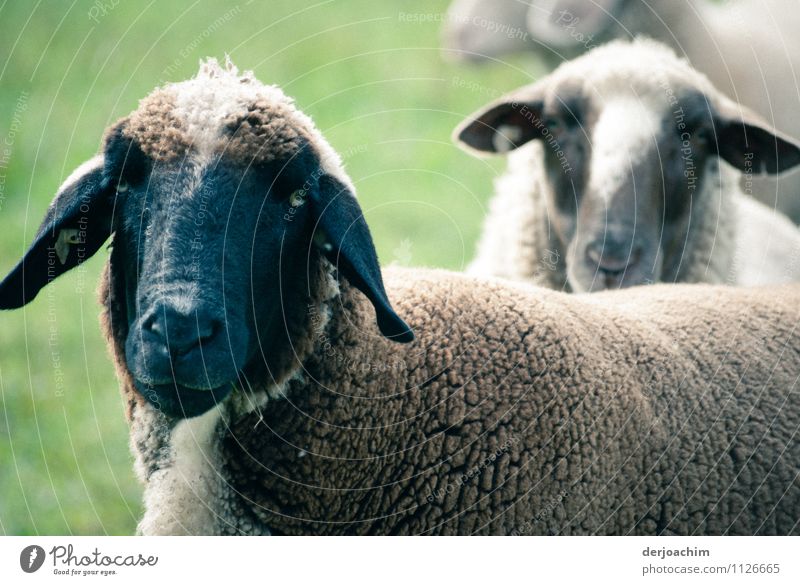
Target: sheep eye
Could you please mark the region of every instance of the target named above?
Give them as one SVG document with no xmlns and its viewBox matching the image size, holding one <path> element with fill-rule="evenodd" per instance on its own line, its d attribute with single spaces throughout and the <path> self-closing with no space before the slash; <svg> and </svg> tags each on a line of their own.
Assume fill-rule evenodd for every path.
<svg viewBox="0 0 800 585">
<path fill-rule="evenodd" d="M 701 145 L 706 145 L 710 143 L 712 139 L 712 132 L 706 128 L 702 128 L 696 132 L 696 137 L 698 141 Z"/>
<path fill-rule="evenodd" d="M 116 191 L 119 193 L 124 193 L 128 191 L 129 190 L 129 186 L 128 182 L 124 180 L 120 180 L 117 185 Z"/>
<path fill-rule="evenodd" d="M 557 118 L 553 117 L 546 117 L 544 121 L 545 126 L 550 132 L 554 132 L 560 129 L 562 125 L 561 121 Z"/>
<path fill-rule="evenodd" d="M 302 189 L 295 190 L 290 196 L 289 201 L 290 205 L 295 208 L 301 206 L 305 202 L 306 192 Z"/>
</svg>

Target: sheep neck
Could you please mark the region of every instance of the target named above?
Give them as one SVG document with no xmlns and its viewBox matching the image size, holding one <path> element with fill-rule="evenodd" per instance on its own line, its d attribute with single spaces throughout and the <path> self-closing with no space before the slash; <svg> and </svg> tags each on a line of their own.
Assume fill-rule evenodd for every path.
<svg viewBox="0 0 800 585">
<path fill-rule="evenodd" d="M 324 343 L 324 331 L 329 321 L 339 290 L 333 275 L 333 267 L 324 259 L 316 263 L 318 270 L 312 272 L 311 295 L 306 306 L 295 311 L 289 325 L 291 342 L 274 356 L 270 364 L 250 367 L 246 373 L 247 380 L 263 380 L 247 389 L 239 389 L 224 403 L 196 418 L 183 420 L 169 418 L 149 404 L 136 390 L 125 360 L 125 342 L 128 332 L 125 282 L 116 268 L 124 261 L 118 248 L 114 248 L 102 275 L 98 294 L 102 305 L 101 325 L 115 364 L 130 430 L 130 443 L 137 475 L 144 486 L 144 515 L 138 527 L 138 533 L 151 535 L 198 534 L 269 534 L 269 528 L 258 521 L 232 485 L 232 472 L 223 453 L 223 441 L 233 423 L 249 414 L 261 412 L 269 400 L 284 396 L 291 384 L 302 381 L 305 361 Z"/>
</svg>

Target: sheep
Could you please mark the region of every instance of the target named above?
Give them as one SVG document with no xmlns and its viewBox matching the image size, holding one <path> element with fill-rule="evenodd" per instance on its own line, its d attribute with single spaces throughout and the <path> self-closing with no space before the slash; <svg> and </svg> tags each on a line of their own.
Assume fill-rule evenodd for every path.
<svg viewBox="0 0 800 585">
<path fill-rule="evenodd" d="M 800 279 L 800 232 L 788 219 L 749 197 L 740 187 L 740 170 L 750 182 L 756 173 L 778 173 L 800 164 L 800 145 L 717 91 L 708 80 L 664 45 L 644 39 L 611 42 L 565 64 L 537 82 L 512 92 L 467 117 L 455 130 L 454 139 L 471 154 L 509 153 L 508 170 L 498 181 L 475 259 L 467 269 L 472 274 L 531 280 L 543 286 L 575 292 L 585 292 L 657 282 L 722 283 L 746 285 L 793 282 Z"/>
<path fill-rule="evenodd" d="M 442 41 L 445 56 L 457 60 L 475 61 L 527 49 L 531 41 L 524 22 L 529 9 L 527 4 L 513 0 L 455 0 L 447 10 L 442 29 Z"/>
<path fill-rule="evenodd" d="M 96 252 L 113 232 L 113 246 L 100 284 L 101 322 L 119 376 L 138 473 L 145 487 L 140 534 L 529 534 L 797 534 L 798 401 L 793 400 L 800 359 L 794 324 L 800 316 L 800 287 L 773 290 L 667 286 L 580 297 L 495 279 L 478 280 L 438 270 L 388 268 L 385 282 L 350 179 L 317 128 L 278 88 L 264 86 L 250 74 L 207 60 L 194 79 L 158 88 L 105 134 L 102 151 L 61 186 L 30 249 L 0 285 L 0 309 L 26 305 L 50 281 Z"/>
<path fill-rule="evenodd" d="M 302 371 L 283 391 L 286 399 L 271 401 L 262 394 L 260 412 L 247 412 L 245 397 L 171 428 L 148 409 L 143 453 L 151 472 L 141 530 L 145 534 L 783 534 L 798 533 L 796 510 L 799 504 L 796 383 L 800 365 L 796 330 L 798 287 L 772 291 L 703 286 L 663 286 L 583 297 L 495 281 L 477 282 L 464 276 L 435 271 L 395 268 L 385 271 L 387 289 L 397 309 L 413 323 L 419 342 L 400 347 L 371 333 L 371 306 L 345 282 L 332 306 L 320 344 L 303 359 Z"/>
<path fill-rule="evenodd" d="M 506 53 L 527 50 L 535 50 L 549 69 L 613 39 L 628 39 L 636 35 L 646 36 L 665 43 L 683 55 L 719 89 L 760 114 L 774 126 L 796 139 L 800 139 L 800 119 L 797 115 L 800 94 L 794 74 L 800 67 L 800 15 L 794 0 L 741 0 L 718 2 L 707 0 L 662 1 L 626 0 L 595 0 L 591 2 L 568 0 L 523 2 L 519 0 L 454 0 L 442 31 L 446 56 L 473 60 L 499 57 Z M 777 180 L 773 177 L 759 177 L 754 182 L 754 193 L 763 203 L 784 213 L 796 222 L 800 222 L 800 173 L 792 173 Z M 510 33 L 525 29 L 524 35 Z"/>
</svg>

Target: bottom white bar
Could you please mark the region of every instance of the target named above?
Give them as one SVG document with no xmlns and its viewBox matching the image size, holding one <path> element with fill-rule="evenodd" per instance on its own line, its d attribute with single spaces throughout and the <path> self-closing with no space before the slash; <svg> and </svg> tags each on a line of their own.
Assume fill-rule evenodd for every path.
<svg viewBox="0 0 800 585">
<path fill-rule="evenodd" d="M 196 579 L 205 584 L 214 579 L 224 580 L 225 585 L 249 584 L 254 577 L 264 583 L 284 583 L 409 584 L 410 578 L 421 583 L 529 583 L 551 578 L 560 582 L 613 583 L 800 583 L 800 537 L 602 537 L 324 538 L 224 538 L 194 537 L 156 538 L 112 537 L 0 537 L 0 583 L 82 582 L 86 580 L 122 584 L 155 581 Z"/>
</svg>

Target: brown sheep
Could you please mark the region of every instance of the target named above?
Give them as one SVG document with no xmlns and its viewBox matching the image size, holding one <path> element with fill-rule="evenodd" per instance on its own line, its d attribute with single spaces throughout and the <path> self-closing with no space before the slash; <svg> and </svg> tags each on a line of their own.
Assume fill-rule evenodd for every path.
<svg viewBox="0 0 800 585">
<path fill-rule="evenodd" d="M 106 136 L 103 152 L 62 186 L 33 245 L 0 287 L 0 309 L 22 306 L 50 281 L 96 251 L 113 231 L 113 247 L 101 288 L 103 323 L 126 403 L 137 470 L 145 488 L 145 513 L 138 530 L 144 534 L 693 534 L 797 534 L 800 503 L 797 381 L 800 349 L 794 328 L 800 317 L 800 288 L 736 290 L 703 286 L 665 287 L 581 296 L 436 271 L 390 269 L 384 286 L 372 241 L 346 175 L 315 126 L 274 88 L 261 88 L 253 78 L 209 63 L 194 81 L 167 87 L 179 103 L 184 91 L 212 109 L 205 114 L 175 107 L 141 126 L 141 110 L 117 124 Z M 249 113 L 253 94 L 260 103 L 261 116 Z M 281 152 L 273 158 L 259 152 L 273 146 Z M 414 325 L 416 338 L 399 314 Z"/>
</svg>

